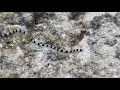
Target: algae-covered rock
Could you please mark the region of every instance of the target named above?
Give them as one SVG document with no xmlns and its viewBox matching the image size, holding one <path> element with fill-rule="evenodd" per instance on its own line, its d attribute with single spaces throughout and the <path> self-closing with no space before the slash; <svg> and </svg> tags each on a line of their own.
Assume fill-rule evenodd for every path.
<svg viewBox="0 0 120 90">
<path fill-rule="evenodd" d="M 16 74 L 11 74 L 6 78 L 17 78 L 19 76 Z"/>
</svg>

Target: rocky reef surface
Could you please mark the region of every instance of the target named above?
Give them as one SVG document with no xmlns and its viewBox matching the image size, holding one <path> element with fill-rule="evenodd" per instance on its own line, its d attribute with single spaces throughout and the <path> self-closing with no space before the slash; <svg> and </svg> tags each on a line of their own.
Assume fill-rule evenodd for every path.
<svg viewBox="0 0 120 90">
<path fill-rule="evenodd" d="M 120 12 L 0 12 L 0 78 L 110 78 L 119 78 L 120 76 Z"/>
</svg>

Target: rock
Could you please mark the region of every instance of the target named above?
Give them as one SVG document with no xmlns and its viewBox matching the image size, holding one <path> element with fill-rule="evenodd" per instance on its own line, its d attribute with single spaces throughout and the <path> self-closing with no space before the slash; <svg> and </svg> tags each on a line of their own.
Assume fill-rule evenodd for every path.
<svg viewBox="0 0 120 90">
<path fill-rule="evenodd" d="M 120 13 L 116 12 L 112 13 L 113 12 L 2 12 L 0 15 L 0 78 L 57 78 L 109 78 L 120 77 L 120 20 Z M 83 51 L 76 52 L 80 50 Z"/>
</svg>

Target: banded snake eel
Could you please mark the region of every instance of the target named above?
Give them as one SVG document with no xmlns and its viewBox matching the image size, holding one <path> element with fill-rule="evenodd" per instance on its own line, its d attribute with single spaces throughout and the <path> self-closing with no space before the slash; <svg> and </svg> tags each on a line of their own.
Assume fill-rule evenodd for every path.
<svg viewBox="0 0 120 90">
<path fill-rule="evenodd" d="M 38 42 L 34 39 L 32 39 L 32 43 L 34 43 L 34 44 L 39 46 L 40 47 L 47 47 L 62 53 L 69 53 L 82 52 L 83 50 L 82 49 L 78 49 L 66 50 L 59 48 L 54 45 L 42 43 Z M 16 30 L 18 29 L 5 33 L 0 33 L 0 36 L 3 37 L 7 37 L 12 34 L 18 32 L 23 34 L 26 35 L 28 34 L 28 31 L 26 30 L 22 30 L 20 29 Z"/>
</svg>

